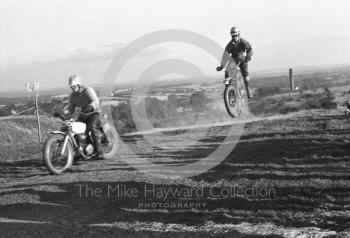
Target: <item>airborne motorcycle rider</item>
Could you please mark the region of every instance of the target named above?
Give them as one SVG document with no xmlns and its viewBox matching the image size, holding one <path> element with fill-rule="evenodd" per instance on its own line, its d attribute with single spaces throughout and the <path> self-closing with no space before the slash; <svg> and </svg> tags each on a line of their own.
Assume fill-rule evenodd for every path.
<svg viewBox="0 0 350 238">
<path fill-rule="evenodd" d="M 225 48 L 221 61 L 221 65 L 216 68 L 217 71 L 221 71 L 231 58 L 238 64 L 240 61 L 239 67 L 244 80 L 245 85 L 247 93 L 247 97 L 250 98 L 252 97 L 249 90 L 249 80 L 248 63 L 251 59 L 253 52 L 251 45 L 248 41 L 240 37 L 240 32 L 237 27 L 231 27 L 230 34 L 232 38 Z M 225 71 L 225 78 L 228 78 L 228 73 L 229 72 Z"/>
</svg>

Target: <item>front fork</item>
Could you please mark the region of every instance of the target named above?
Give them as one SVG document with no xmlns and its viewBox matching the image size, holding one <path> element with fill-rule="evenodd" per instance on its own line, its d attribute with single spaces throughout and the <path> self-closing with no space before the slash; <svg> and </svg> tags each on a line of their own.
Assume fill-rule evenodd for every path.
<svg viewBox="0 0 350 238">
<path fill-rule="evenodd" d="M 234 87 L 237 91 L 238 92 L 239 90 L 239 96 L 240 98 L 244 98 L 245 90 L 244 92 L 244 87 L 243 87 L 241 82 L 239 85 L 238 80 L 233 80 L 232 78 L 228 77 L 229 78 L 225 78 L 224 83 L 225 87 L 229 85 L 233 85 Z"/>
<path fill-rule="evenodd" d="M 66 134 L 64 139 L 63 146 L 60 153 L 61 157 L 62 155 L 63 157 L 66 150 L 66 148 L 68 144 L 69 142 L 70 144 L 69 140 L 71 140 L 73 145 L 77 148 L 78 148 L 77 142 L 74 139 L 73 135 L 71 134 Z"/>
<path fill-rule="evenodd" d="M 239 79 L 240 75 L 239 71 L 240 72 L 239 64 L 237 64 L 237 65 L 234 72 L 230 74 L 227 70 L 225 72 L 227 72 L 227 78 L 225 73 L 225 78 L 224 83 L 225 87 L 229 85 L 233 85 L 234 87 L 240 95 L 239 94 L 240 99 L 243 99 L 245 94 L 245 84 L 244 79 L 240 80 Z"/>
<path fill-rule="evenodd" d="M 69 135 L 67 134 L 64 139 L 64 141 L 62 149 L 60 155 L 63 156 L 64 156 L 65 151 L 69 140 Z"/>
</svg>

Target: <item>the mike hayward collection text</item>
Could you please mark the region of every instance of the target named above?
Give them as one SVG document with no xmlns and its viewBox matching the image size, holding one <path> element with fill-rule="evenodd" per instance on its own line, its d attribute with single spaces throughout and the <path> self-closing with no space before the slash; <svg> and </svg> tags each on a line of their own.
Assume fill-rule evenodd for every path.
<svg viewBox="0 0 350 238">
<path fill-rule="evenodd" d="M 213 185 L 209 186 L 187 187 L 174 186 L 155 184 L 134 185 L 120 184 L 111 184 L 107 183 L 100 186 L 95 186 L 84 184 L 76 185 L 78 189 L 78 193 L 80 197 L 93 198 L 120 198 L 124 199 L 137 198 L 152 198 L 161 199 L 180 198 L 184 199 L 189 198 L 215 198 L 224 199 L 235 198 L 258 199 L 270 199 L 276 197 L 276 191 L 274 188 L 266 187 L 250 187 L 234 185 L 230 186 Z"/>
</svg>

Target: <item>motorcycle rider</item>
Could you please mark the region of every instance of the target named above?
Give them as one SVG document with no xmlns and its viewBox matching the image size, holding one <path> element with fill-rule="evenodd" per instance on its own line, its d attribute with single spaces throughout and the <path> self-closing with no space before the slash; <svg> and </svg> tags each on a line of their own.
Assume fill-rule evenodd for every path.
<svg viewBox="0 0 350 238">
<path fill-rule="evenodd" d="M 244 80 L 245 85 L 247 93 L 247 97 L 250 98 L 252 97 L 249 90 L 249 81 L 248 62 L 250 61 L 253 54 L 252 47 L 248 41 L 240 37 L 240 30 L 235 26 L 231 28 L 230 33 L 232 38 L 225 48 L 221 61 L 221 65 L 216 68 L 217 71 L 221 71 L 228 62 L 233 59 L 237 65 L 240 61 L 239 67 Z M 225 69 L 225 79 L 228 78 L 228 73 Z"/>
<path fill-rule="evenodd" d="M 82 113 L 90 113 L 86 116 L 82 114 L 79 117 L 77 121 L 83 122 L 87 124 L 87 131 L 91 131 L 92 138 L 94 142 L 94 147 L 97 153 L 96 154 L 96 159 L 104 159 L 104 153 L 102 149 L 101 142 L 101 130 L 100 132 L 101 122 L 99 116 L 100 108 L 99 99 L 94 89 L 88 86 L 83 86 L 82 83 L 81 76 L 73 75 L 69 77 L 68 84 L 71 88 L 72 92 L 69 99 L 69 104 L 67 108 L 64 112 L 64 114 L 73 114 L 76 107 L 80 107 Z M 97 112 L 95 113 L 91 113 L 92 112 Z"/>
</svg>

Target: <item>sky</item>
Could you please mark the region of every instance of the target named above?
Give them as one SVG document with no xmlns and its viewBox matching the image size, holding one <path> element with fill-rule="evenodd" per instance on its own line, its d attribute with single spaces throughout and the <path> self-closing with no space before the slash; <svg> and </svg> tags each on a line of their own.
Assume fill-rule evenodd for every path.
<svg viewBox="0 0 350 238">
<path fill-rule="evenodd" d="M 102 80 L 105 71 L 116 52 L 142 36 L 156 31 L 172 29 L 187 30 L 201 35 L 224 47 L 230 39 L 229 31 L 232 26 L 238 26 L 241 31 L 241 36 L 252 44 L 254 53 L 250 66 L 250 71 L 269 70 L 301 66 L 344 64 L 350 64 L 350 1 L 346 0 L 178 0 L 136 0 L 130 1 L 110 0 L 0 0 L 0 91 L 9 90 L 16 90 L 23 86 L 25 82 L 40 81 L 43 87 L 64 86 L 70 74 L 81 74 L 87 83 L 95 83 Z M 123 77 L 127 80 L 137 77 L 152 64 L 164 59 L 177 58 L 194 64 L 206 74 L 215 74 L 214 70 L 221 55 L 214 57 L 204 50 L 192 45 L 176 42 L 166 42 L 151 46 L 135 56 L 124 69 Z"/>
</svg>

